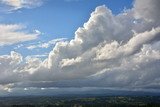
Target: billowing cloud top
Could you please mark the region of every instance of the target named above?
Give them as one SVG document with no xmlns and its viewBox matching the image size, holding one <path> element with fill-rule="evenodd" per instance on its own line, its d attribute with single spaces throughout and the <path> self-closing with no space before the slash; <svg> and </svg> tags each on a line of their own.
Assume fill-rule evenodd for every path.
<svg viewBox="0 0 160 107">
<path fill-rule="evenodd" d="M 113 15 L 110 9 L 103 5 L 96 8 L 94 12 L 91 13 L 91 16 L 87 23 L 85 23 L 83 27 L 79 28 L 75 33 L 75 38 L 69 41 L 61 41 L 55 44 L 55 46 L 49 54 L 48 58 L 43 61 L 37 58 L 23 58 L 21 54 L 13 52 L 9 55 L 0 56 L 0 82 L 1 86 L 0 89 L 3 90 L 14 91 L 18 89 L 32 89 L 33 87 L 37 89 L 42 88 L 40 89 L 59 87 L 57 88 L 66 87 L 102 87 L 118 89 L 137 90 L 137 89 L 146 90 L 154 90 L 158 91 L 160 87 L 160 29 L 159 12 L 160 0 L 135 0 L 133 8 L 117 15 Z"/>
</svg>

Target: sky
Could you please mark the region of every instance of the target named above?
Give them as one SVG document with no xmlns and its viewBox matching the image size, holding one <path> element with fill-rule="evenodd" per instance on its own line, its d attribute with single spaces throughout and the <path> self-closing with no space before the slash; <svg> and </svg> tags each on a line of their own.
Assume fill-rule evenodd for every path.
<svg viewBox="0 0 160 107">
<path fill-rule="evenodd" d="M 0 0 L 0 79 L 0 95 L 40 95 L 45 92 L 52 93 L 70 93 L 75 92 L 75 93 L 92 91 L 97 90 L 96 91 L 104 89 L 123 91 L 140 91 L 155 92 L 159 93 L 160 85 L 160 20 L 159 22 L 160 16 L 160 0 Z"/>
</svg>

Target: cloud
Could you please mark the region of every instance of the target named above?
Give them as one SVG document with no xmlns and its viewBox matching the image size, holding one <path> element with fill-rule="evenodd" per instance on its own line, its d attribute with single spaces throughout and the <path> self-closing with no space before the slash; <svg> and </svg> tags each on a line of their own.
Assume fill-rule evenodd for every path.
<svg viewBox="0 0 160 107">
<path fill-rule="evenodd" d="M 24 8 L 32 8 L 40 6 L 43 4 L 42 0 L 0 0 L 0 4 L 5 5 L 6 6 L 8 11 L 12 11 Z"/>
<path fill-rule="evenodd" d="M 39 54 L 28 56 L 29 57 L 34 58 L 38 58 L 47 57 L 48 55 L 48 53 L 43 53 L 45 54 Z"/>
<path fill-rule="evenodd" d="M 81 58 L 79 57 L 75 58 L 77 59 L 71 58 L 73 59 L 62 59 L 60 66 L 62 67 L 74 65 L 77 63 L 81 62 Z"/>
<path fill-rule="evenodd" d="M 18 81 L 18 79 L 16 73 L 14 71 L 19 65 L 22 61 L 23 60 L 21 54 L 17 53 L 13 51 L 12 51 L 10 55 L 6 55 L 0 56 L 0 66 L 1 70 L 0 71 L 1 76 L 0 77 L 0 84 L 3 84 L 10 83 Z"/>
<path fill-rule="evenodd" d="M 160 65 L 160 25 L 156 17 L 147 15 L 152 13 L 143 14 L 137 13 L 144 7 L 138 6 L 142 3 L 136 0 L 133 9 L 127 10 L 123 13 L 117 15 L 113 15 L 110 9 L 105 6 L 98 6 L 95 11 L 91 13 L 91 16 L 87 22 L 75 32 L 75 38 L 69 41 L 60 41 L 56 43 L 54 41 L 55 46 L 46 59 L 42 61 L 41 59 L 31 57 L 23 58 L 19 53 L 13 52 L 9 55 L 1 56 L 2 69 L 0 70 L 1 74 L 0 78 L 0 82 L 3 86 L 2 90 L 8 89 L 25 88 L 29 89 L 33 87 L 37 89 L 47 89 L 56 87 L 60 88 L 75 87 L 91 87 L 90 90 L 94 87 L 102 87 L 120 90 L 122 89 L 129 90 L 147 90 L 149 91 L 154 90 L 159 92 L 160 86 L 160 71 L 159 73 Z M 154 10 L 154 16 L 159 11 L 157 5 L 158 0 L 145 0 L 147 10 Z M 137 18 L 137 15 L 143 15 Z M 7 84 L 13 84 L 8 86 Z M 9 63 L 13 63 L 12 65 Z M 149 6 L 147 5 L 152 4 Z"/>
<path fill-rule="evenodd" d="M 152 21 L 156 21 L 157 24 L 157 20 L 159 24 L 160 14 L 158 10 L 160 10 L 160 6 L 159 8 L 160 4 L 160 1 L 158 0 L 146 0 L 148 1 L 144 0 L 136 0 L 134 5 L 134 9 L 135 17 L 138 18 L 144 18 L 145 20 Z"/>
<path fill-rule="evenodd" d="M 28 41 L 36 39 L 39 34 L 37 33 L 31 33 L 24 31 L 24 27 L 25 28 L 23 25 L 13 24 L 7 24 L 9 25 L 5 24 L 0 24 L 0 46 L 9 45 L 10 45 L 21 42 Z"/>
<path fill-rule="evenodd" d="M 57 38 L 59 39 L 54 39 L 49 41 L 45 43 L 40 43 L 37 45 L 31 45 L 26 47 L 27 49 L 32 50 L 36 48 L 49 48 L 49 47 L 54 45 L 58 42 L 61 42 L 67 40 L 67 38 Z"/>
<path fill-rule="evenodd" d="M 23 44 L 19 44 L 15 47 L 13 48 L 16 50 L 24 46 Z"/>
</svg>

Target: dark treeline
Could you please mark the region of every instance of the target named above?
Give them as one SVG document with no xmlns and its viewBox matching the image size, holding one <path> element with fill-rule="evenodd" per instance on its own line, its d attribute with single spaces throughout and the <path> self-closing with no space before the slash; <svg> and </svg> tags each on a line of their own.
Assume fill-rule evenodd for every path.
<svg viewBox="0 0 160 107">
<path fill-rule="evenodd" d="M 160 97 L 156 96 L 145 96 L 141 97 L 137 96 L 119 96 L 95 97 L 91 96 L 93 97 L 10 97 L 0 98 L 0 107 L 160 107 Z"/>
</svg>

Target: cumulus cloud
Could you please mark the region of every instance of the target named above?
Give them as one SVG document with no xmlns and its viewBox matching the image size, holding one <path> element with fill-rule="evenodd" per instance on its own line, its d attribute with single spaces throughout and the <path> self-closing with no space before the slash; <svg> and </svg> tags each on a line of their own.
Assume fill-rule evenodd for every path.
<svg viewBox="0 0 160 107">
<path fill-rule="evenodd" d="M 160 4 L 160 1 L 158 0 L 146 0 L 148 1 L 144 0 L 136 0 L 134 5 L 134 9 L 135 17 L 138 18 L 142 18 L 148 21 L 158 21 L 159 23 L 160 15 L 160 14 L 158 10 L 160 10 L 160 6 L 159 8 Z"/>
<path fill-rule="evenodd" d="M 79 28 L 75 33 L 75 38 L 69 41 L 61 41 L 56 43 L 55 46 L 46 59 L 43 61 L 38 58 L 34 58 L 28 57 L 23 59 L 21 55 L 15 52 L 11 52 L 11 55 L 0 56 L 0 59 L 2 68 L 0 71 L 1 74 L 0 79 L 0 83 L 4 86 L 6 90 L 17 88 L 29 89 L 31 87 L 43 89 L 51 88 L 56 87 L 62 88 L 63 87 L 101 87 L 118 89 L 137 90 L 160 90 L 160 71 L 160 25 L 158 20 L 155 15 L 158 15 L 159 8 L 158 6 L 159 0 L 145 0 L 145 7 L 148 12 L 140 13 L 143 9 L 143 6 L 140 6 L 143 0 L 136 0 L 133 8 L 117 15 L 113 15 L 110 9 L 105 6 L 100 6 L 95 9 L 87 23 L 85 23 L 83 27 Z M 154 11 L 154 14 L 149 12 Z M 7 84 L 13 84 L 8 86 Z M 7 65 L 7 67 L 3 65 Z"/>
<path fill-rule="evenodd" d="M 6 55 L 0 56 L 0 69 L 1 67 L 0 74 L 1 74 L 0 79 L 0 84 L 6 84 L 10 83 L 15 82 L 18 80 L 16 73 L 14 73 L 14 71 L 18 66 L 19 68 L 19 65 L 22 61 L 23 60 L 21 54 L 17 53 L 13 51 L 12 51 L 10 55 Z"/>
<path fill-rule="evenodd" d="M 8 24 L 10 25 L 6 24 L 8 25 L 4 24 L 0 24 L 0 46 L 9 45 L 10 45 L 20 42 L 28 41 L 36 39 L 39 34 L 40 33 L 31 33 L 24 31 L 25 26 L 16 24 Z"/>
<path fill-rule="evenodd" d="M 62 59 L 60 66 L 63 67 L 73 65 L 77 63 L 81 62 L 81 58 L 79 57 L 75 58 L 77 59 L 71 58 L 73 59 Z"/>
<path fill-rule="evenodd" d="M 19 10 L 17 9 L 26 8 L 32 8 L 36 7 L 41 6 L 43 2 L 41 1 L 43 0 L 0 0 L 0 4 L 5 5 L 6 6 L 8 11 Z"/>
</svg>

